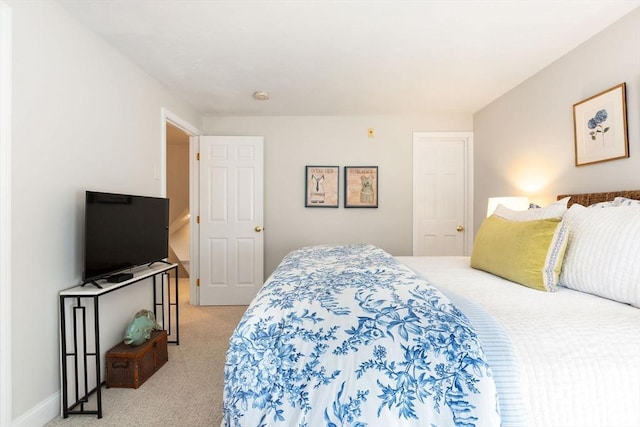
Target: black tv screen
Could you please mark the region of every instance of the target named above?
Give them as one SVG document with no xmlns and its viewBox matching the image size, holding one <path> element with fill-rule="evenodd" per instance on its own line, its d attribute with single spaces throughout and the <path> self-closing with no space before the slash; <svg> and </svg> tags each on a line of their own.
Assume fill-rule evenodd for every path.
<svg viewBox="0 0 640 427">
<path fill-rule="evenodd" d="M 168 255 L 169 199 L 164 198 L 86 191 L 84 249 L 84 264 L 83 281 L 87 283 L 102 279 L 127 269 L 144 264 L 148 264 L 165 259 Z"/>
</svg>

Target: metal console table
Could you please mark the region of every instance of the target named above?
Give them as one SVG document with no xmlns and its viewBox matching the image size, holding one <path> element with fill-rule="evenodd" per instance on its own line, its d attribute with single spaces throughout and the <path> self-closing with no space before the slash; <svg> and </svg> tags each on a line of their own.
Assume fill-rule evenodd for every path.
<svg viewBox="0 0 640 427">
<path fill-rule="evenodd" d="M 152 277 L 153 295 L 153 309 L 156 319 L 160 319 L 158 309 L 160 309 L 162 327 L 167 330 L 169 338 L 167 342 L 179 345 L 178 275 L 178 264 L 156 264 L 149 266 L 139 267 L 132 270 L 134 278 L 118 283 L 101 283 L 102 288 L 97 288 L 90 284 L 81 285 L 59 292 L 60 309 L 62 410 L 64 419 L 69 415 L 84 414 L 97 415 L 97 418 L 102 418 L 101 367 L 99 312 L 99 297 L 140 282 Z M 93 313 L 93 343 L 88 342 L 87 331 L 91 326 L 87 321 L 87 310 Z M 72 339 L 67 335 L 67 299 L 72 301 L 68 308 L 72 315 Z M 89 391 L 89 371 L 95 368 L 95 387 Z M 90 396 L 96 394 L 96 409 L 85 409 Z M 69 374 L 73 375 L 74 384 L 72 403 L 69 398 Z M 171 295 L 171 281 L 168 273 L 173 270 L 175 279 L 173 302 Z M 172 308 L 175 315 L 175 336 L 172 331 Z M 157 291 L 157 276 L 161 276 L 160 292 Z M 166 277 L 167 290 L 165 299 L 164 277 Z M 95 365 L 89 364 L 89 358 L 93 358 Z"/>
</svg>

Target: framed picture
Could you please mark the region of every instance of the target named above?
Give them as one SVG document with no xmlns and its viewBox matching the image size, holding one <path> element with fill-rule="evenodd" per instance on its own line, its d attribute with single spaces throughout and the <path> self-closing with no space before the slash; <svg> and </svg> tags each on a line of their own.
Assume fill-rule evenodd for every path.
<svg viewBox="0 0 640 427">
<path fill-rule="evenodd" d="M 345 187 L 344 204 L 345 208 L 378 208 L 378 166 L 360 166 L 356 167 L 352 166 L 345 166 Z"/>
<path fill-rule="evenodd" d="M 339 166 L 306 166 L 305 179 L 305 207 L 322 207 L 337 208 L 339 203 Z"/>
<path fill-rule="evenodd" d="M 626 115 L 626 84 L 622 83 L 573 105 L 575 148 L 575 165 L 578 166 L 629 157 Z"/>
</svg>

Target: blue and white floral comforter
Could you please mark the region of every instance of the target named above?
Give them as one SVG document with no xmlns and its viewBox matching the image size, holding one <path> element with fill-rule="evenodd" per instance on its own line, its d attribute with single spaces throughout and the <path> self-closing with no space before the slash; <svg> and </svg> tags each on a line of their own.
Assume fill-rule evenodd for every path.
<svg viewBox="0 0 640 427">
<path fill-rule="evenodd" d="M 225 370 L 223 426 L 500 426 L 500 420 L 495 385 L 478 339 L 467 318 L 440 292 L 382 250 L 370 245 L 343 245 L 301 248 L 287 255 L 265 284 L 251 304 L 231 337 Z"/>
</svg>

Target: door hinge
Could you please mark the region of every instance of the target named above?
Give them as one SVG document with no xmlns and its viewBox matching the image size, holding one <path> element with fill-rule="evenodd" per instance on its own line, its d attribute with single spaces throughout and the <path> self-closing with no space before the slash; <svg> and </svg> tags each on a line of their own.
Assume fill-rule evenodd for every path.
<svg viewBox="0 0 640 427">
<path fill-rule="evenodd" d="M 201 216 L 197 215 L 196 220 L 197 224 L 201 223 L 200 222 L 200 217 Z"/>
<path fill-rule="evenodd" d="M 197 278 L 196 281 L 196 286 L 199 287 L 200 287 L 200 278 Z"/>
<path fill-rule="evenodd" d="M 196 160 L 198 160 L 199 162 L 200 158 L 200 153 L 198 153 L 200 152 L 196 153 Z"/>
</svg>

